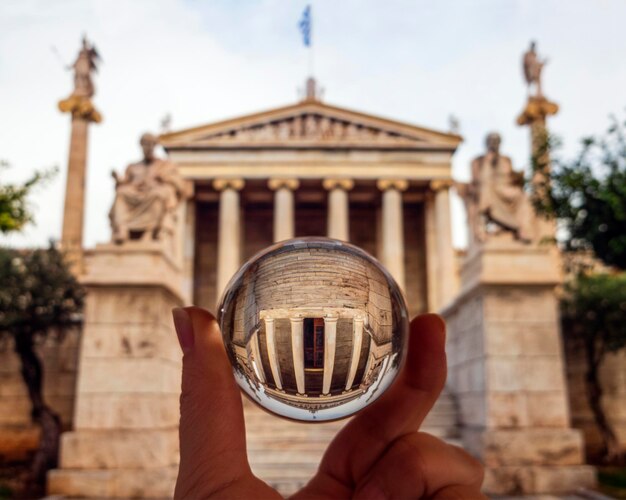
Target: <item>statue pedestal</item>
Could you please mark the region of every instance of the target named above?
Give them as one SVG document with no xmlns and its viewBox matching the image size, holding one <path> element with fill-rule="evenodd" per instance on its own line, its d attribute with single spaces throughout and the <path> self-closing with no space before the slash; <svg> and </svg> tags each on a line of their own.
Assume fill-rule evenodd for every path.
<svg viewBox="0 0 626 500">
<path fill-rule="evenodd" d="M 69 496 L 109 498 L 137 497 L 144 498 L 172 498 L 178 465 L 178 436 L 181 353 L 171 322 L 171 308 L 182 305 L 184 287 L 181 268 L 167 256 L 159 242 L 131 242 L 121 246 L 106 244 L 86 253 L 86 274 L 82 277 L 87 293 L 73 431 L 62 435 L 59 469 L 50 472 L 48 479 L 49 493 Z"/>
<path fill-rule="evenodd" d="M 464 447 L 486 465 L 484 489 L 488 494 L 515 494 L 562 493 L 594 485 L 595 479 L 594 468 L 584 465 L 582 434 L 570 427 L 560 331 L 558 303 L 554 288 L 561 282 L 559 254 L 554 247 L 524 245 L 501 236 L 492 238 L 485 244 L 471 249 L 462 268 L 462 290 L 456 301 L 443 311 L 448 327 L 449 386 L 458 398 Z"/>
</svg>

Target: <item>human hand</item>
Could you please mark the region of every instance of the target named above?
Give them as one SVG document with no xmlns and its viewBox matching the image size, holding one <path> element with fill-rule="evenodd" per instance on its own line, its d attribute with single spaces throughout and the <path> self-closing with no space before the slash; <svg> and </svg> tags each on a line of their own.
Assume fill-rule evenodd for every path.
<svg viewBox="0 0 626 500">
<path fill-rule="evenodd" d="M 347 498 L 382 499 L 390 498 L 479 499 L 487 498 L 479 492 L 483 476 L 483 467 L 463 450 L 417 430 L 439 396 L 446 379 L 445 328 L 443 321 L 436 314 L 416 317 L 411 323 L 407 362 L 390 389 L 375 402 L 360 412 L 343 428 L 329 445 L 316 474 L 304 488 L 294 495 L 294 499 L 323 498 Z M 209 312 L 197 307 L 173 310 L 175 326 L 184 353 L 182 383 L 180 433 L 180 464 L 175 493 L 175 499 L 218 498 L 252 498 L 267 499 L 282 498 L 274 489 L 253 475 L 247 460 L 243 410 L 240 391 L 233 376 L 216 320 Z"/>
</svg>

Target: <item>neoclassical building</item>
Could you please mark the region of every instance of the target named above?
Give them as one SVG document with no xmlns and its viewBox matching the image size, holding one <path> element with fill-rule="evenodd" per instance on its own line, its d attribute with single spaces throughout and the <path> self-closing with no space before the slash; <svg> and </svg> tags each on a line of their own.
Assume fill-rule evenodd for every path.
<svg viewBox="0 0 626 500">
<path fill-rule="evenodd" d="M 61 415 L 64 425 L 58 469 L 49 472 L 49 493 L 85 498 L 162 498 L 171 496 L 177 472 L 181 353 L 172 326 L 170 308 L 192 303 L 214 310 L 227 283 L 245 261 L 273 243 L 299 236 L 328 236 L 354 244 L 377 258 L 398 282 L 412 316 L 428 311 L 441 312 L 447 321 L 448 385 L 423 428 L 464 447 L 486 465 L 485 491 L 493 494 L 565 492 L 594 484 L 594 470 L 584 464 L 582 433 L 572 428 L 555 290 L 562 280 L 558 250 L 521 239 L 507 228 L 474 241 L 461 260 L 452 248 L 450 215 L 451 161 L 462 137 L 322 103 L 311 79 L 304 99 L 292 105 L 161 135 L 141 137 L 144 158 L 116 177 L 116 199 L 110 214 L 114 241 L 85 249 L 82 242 L 88 124 L 101 119 L 90 101 L 93 92 L 75 92 L 60 108 L 73 116 L 62 244 L 88 294 L 81 333 L 69 337 L 70 344 L 48 352 L 46 396 Z M 390 334 L 383 320 L 392 308 L 390 298 L 379 291 L 376 277 L 354 268 L 354 281 L 368 277 L 346 297 L 321 298 L 315 283 L 297 283 L 301 264 L 276 261 L 290 276 L 291 289 L 278 288 L 258 302 L 258 318 L 233 317 L 235 356 L 242 369 L 254 373 L 270 397 L 302 406 L 304 393 L 317 401 L 319 411 L 368 390 L 374 372 L 389 369 Z M 295 491 L 315 472 L 321 454 L 343 422 L 307 424 L 282 421 L 245 402 L 248 453 L 253 471 L 286 494 Z M 524 202 L 523 188 L 514 186 L 512 168 L 497 151 L 498 144 L 474 163 L 490 176 L 482 185 L 502 182 Z M 534 145 L 557 106 L 540 95 L 530 96 L 519 123 L 530 127 Z M 1 396 L 0 425 L 28 422 L 28 400 L 24 394 Z M 1 352 L 0 382 L 16 387 L 16 360 Z M 343 365 L 327 362 L 331 354 L 346 349 Z M 153 155 L 157 141 L 166 149 L 166 160 Z M 259 300 L 252 290 L 241 297 L 245 304 Z M 363 304 L 375 302 L 375 315 Z M 337 265 L 323 256 L 321 265 Z M 476 185 L 463 188 L 475 194 Z"/>
<path fill-rule="evenodd" d="M 193 252 L 188 265 L 194 303 L 213 308 L 228 280 L 245 260 L 272 243 L 298 236 L 327 236 L 350 242 L 364 249 L 382 262 L 404 290 L 412 314 L 438 309 L 451 300 L 457 289 L 455 257 L 452 245 L 449 200 L 452 156 L 462 139 L 455 135 L 369 115 L 326 104 L 316 97 L 315 87 L 311 86 L 305 99 L 293 105 L 162 135 L 159 140 L 183 177 L 194 183 L 194 197 L 187 207 L 186 219 L 188 223 L 187 243 Z"/>
</svg>

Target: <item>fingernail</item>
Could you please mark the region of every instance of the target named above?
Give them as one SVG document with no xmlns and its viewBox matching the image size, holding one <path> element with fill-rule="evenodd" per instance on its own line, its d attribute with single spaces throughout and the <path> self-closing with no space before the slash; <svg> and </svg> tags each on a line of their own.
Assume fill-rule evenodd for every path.
<svg viewBox="0 0 626 500">
<path fill-rule="evenodd" d="M 189 352 L 194 346 L 194 334 L 191 319 L 187 311 L 182 308 L 173 308 L 172 311 L 173 320 L 175 328 L 182 351 L 185 353 Z"/>
</svg>

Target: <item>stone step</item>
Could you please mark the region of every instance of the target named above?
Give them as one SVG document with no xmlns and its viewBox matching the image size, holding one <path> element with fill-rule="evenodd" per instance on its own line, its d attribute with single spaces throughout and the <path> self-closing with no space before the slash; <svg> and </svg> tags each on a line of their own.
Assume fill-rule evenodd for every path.
<svg viewBox="0 0 626 500">
<path fill-rule="evenodd" d="M 252 402 L 244 400 L 248 453 L 251 466 L 256 475 L 267 482 L 284 495 L 292 494 L 304 486 L 315 473 L 328 444 L 349 420 L 325 423 L 301 423 L 289 421 L 273 415 L 259 408 Z M 443 439 L 451 444 L 459 445 L 457 426 L 457 407 L 451 396 L 444 392 L 427 417 L 421 430 Z"/>
</svg>

